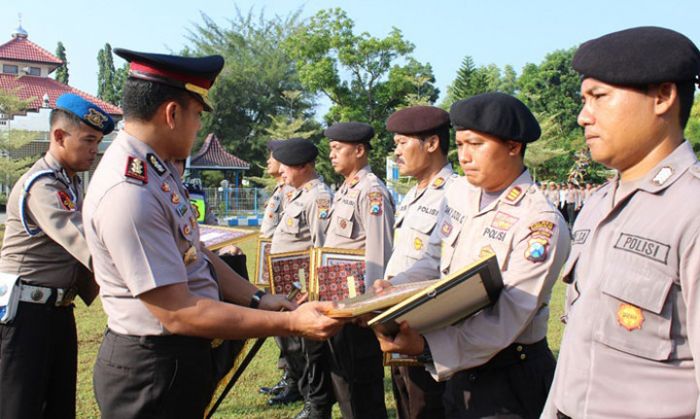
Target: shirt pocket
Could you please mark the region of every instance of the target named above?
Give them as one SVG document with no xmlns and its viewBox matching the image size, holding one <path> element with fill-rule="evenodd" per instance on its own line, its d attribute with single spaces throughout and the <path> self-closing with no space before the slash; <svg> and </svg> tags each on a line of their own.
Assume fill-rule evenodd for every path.
<svg viewBox="0 0 700 419">
<path fill-rule="evenodd" d="M 671 334 L 673 303 L 669 297 L 671 288 L 674 284 L 673 278 L 656 268 L 646 264 L 633 268 L 626 264 L 624 269 L 612 269 L 610 275 L 601 285 L 602 301 L 601 313 L 603 317 L 596 337 L 600 342 L 610 347 L 630 354 L 657 361 L 669 360 L 673 347 Z"/>
<path fill-rule="evenodd" d="M 424 255 L 429 244 L 430 236 L 437 222 L 436 218 L 420 217 L 415 217 L 415 218 L 407 220 L 408 225 L 406 231 L 409 233 L 405 236 L 411 243 L 403 243 L 402 245 L 408 246 L 407 256 L 413 259 L 419 259 Z"/>
<path fill-rule="evenodd" d="M 333 228 L 335 233 L 339 236 L 347 238 L 352 238 L 353 226 L 354 206 L 340 203 L 336 209 L 334 209 L 335 215 L 334 225 Z"/>
<path fill-rule="evenodd" d="M 282 221 L 281 228 L 284 232 L 295 235 L 299 233 L 300 229 L 301 217 L 303 208 L 301 206 L 293 205 L 285 209 L 284 214 Z"/>
</svg>

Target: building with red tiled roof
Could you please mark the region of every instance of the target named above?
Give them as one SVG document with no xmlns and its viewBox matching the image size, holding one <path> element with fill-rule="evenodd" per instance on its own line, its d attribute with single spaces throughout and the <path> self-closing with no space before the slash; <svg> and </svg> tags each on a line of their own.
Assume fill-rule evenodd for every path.
<svg viewBox="0 0 700 419">
<path fill-rule="evenodd" d="M 51 73 L 64 63 L 59 58 L 29 40 L 27 32 L 20 26 L 12 35 L 12 39 L 0 46 L 0 89 L 11 91 L 21 99 L 26 100 L 32 99 L 26 111 L 37 111 L 42 108 L 54 108 L 56 99 L 63 93 L 75 93 L 96 104 L 116 118 L 123 116 L 120 108 L 73 87 L 61 83 L 49 77 Z"/>
<path fill-rule="evenodd" d="M 249 163 L 229 153 L 224 149 L 219 140 L 212 132 L 206 138 L 200 150 L 191 157 L 188 168 L 192 170 L 248 170 L 250 167 Z"/>
</svg>

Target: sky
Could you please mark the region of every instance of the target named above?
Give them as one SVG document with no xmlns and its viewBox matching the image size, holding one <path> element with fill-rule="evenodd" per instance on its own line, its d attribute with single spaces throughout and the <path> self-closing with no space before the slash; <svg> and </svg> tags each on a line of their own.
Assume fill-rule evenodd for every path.
<svg viewBox="0 0 700 419">
<path fill-rule="evenodd" d="M 188 45 L 187 32 L 202 21 L 202 12 L 221 25 L 235 17 L 237 8 L 246 13 L 252 8 L 255 14 L 264 12 L 265 16 L 284 16 L 300 9 L 303 17 L 310 17 L 319 10 L 334 7 L 343 8 L 355 23 L 356 33 L 367 32 L 374 37 L 385 37 L 393 27 L 400 29 L 406 39 L 415 45 L 413 56 L 420 61 L 431 63 L 436 79 L 436 84 L 444 95 L 465 56 L 470 55 L 477 65 L 512 65 L 519 74 L 525 63 L 540 63 L 548 53 L 558 49 L 565 49 L 610 32 L 636 26 L 661 26 L 680 31 L 700 46 L 700 0 L 661 1 L 635 0 L 543 1 L 401 0 L 235 0 L 149 0 L 118 0 L 111 2 L 68 0 L 53 2 L 37 0 L 2 0 L 3 11 L 0 15 L 0 43 L 9 40 L 18 23 L 20 13 L 22 26 L 29 34 L 29 39 L 53 53 L 59 40 L 66 46 L 71 85 L 92 94 L 97 92 L 97 53 L 108 41 L 112 46 L 150 52 L 173 53 Z M 118 67 L 123 62 L 117 57 L 114 62 Z"/>
</svg>

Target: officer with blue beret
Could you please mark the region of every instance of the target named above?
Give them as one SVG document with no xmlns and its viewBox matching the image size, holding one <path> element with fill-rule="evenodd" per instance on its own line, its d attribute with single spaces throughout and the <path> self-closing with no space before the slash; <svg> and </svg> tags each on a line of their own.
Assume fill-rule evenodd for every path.
<svg viewBox="0 0 700 419">
<path fill-rule="evenodd" d="M 171 162 L 188 157 L 200 126 L 201 112 L 212 110 L 208 92 L 224 64 L 222 56 L 186 57 L 115 49 L 115 53 L 129 61 L 129 75 L 123 90 L 124 127 L 106 152 L 90 183 L 84 210 L 84 225 L 108 326 L 98 354 L 94 370 L 95 395 L 103 418 L 146 417 L 202 417 L 210 399 L 215 379 L 212 367 L 212 343 L 214 339 L 237 339 L 261 336 L 285 336 L 296 334 L 318 339 L 329 338 L 342 324 L 323 315 L 332 305 L 325 303 L 306 303 L 298 308 L 283 296 L 267 294 L 238 275 L 216 255 L 202 246 L 197 221 L 176 168 Z M 279 312 L 284 308 L 295 311 Z"/>
<path fill-rule="evenodd" d="M 700 415 L 700 260 L 700 165 L 692 146 L 684 137 L 700 77 L 700 51 L 692 40 L 679 32 L 659 27 L 638 27 L 607 34 L 582 44 L 572 59 L 573 68 L 582 75 L 581 92 L 583 106 L 578 116 L 592 159 L 616 171 L 615 176 L 588 198 L 572 228 L 572 251 L 561 273 L 567 287 L 565 329 L 553 384 L 543 416 L 547 418 L 633 417 L 690 418 Z"/>
<path fill-rule="evenodd" d="M 100 141 L 115 128 L 111 116 L 95 104 L 76 94 L 64 94 L 58 98 L 50 116 L 50 142 L 48 152 L 31 167 L 15 184 L 8 199 L 5 235 L 0 258 L 0 389 L 0 418 L 34 417 L 75 418 L 77 343 L 73 299 L 79 294 L 88 306 L 98 294 L 92 271 L 91 257 L 84 236 L 82 218 L 83 190 L 78 173 L 88 170 L 95 164 Z"/>
</svg>

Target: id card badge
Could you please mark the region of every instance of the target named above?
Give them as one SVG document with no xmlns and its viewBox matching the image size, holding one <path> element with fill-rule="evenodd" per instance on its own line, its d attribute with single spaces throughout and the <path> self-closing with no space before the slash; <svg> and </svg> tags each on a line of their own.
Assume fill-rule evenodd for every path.
<svg viewBox="0 0 700 419">
<path fill-rule="evenodd" d="M 19 301 L 20 293 L 19 276 L 0 272 L 0 324 L 6 324 L 11 322 L 15 317 Z"/>
</svg>

